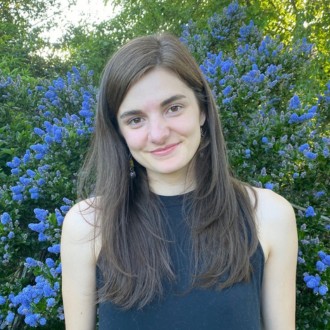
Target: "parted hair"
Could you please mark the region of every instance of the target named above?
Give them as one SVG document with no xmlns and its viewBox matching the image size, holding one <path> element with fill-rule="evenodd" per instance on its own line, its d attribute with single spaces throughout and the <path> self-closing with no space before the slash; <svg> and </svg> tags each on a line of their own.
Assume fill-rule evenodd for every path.
<svg viewBox="0 0 330 330">
<path fill-rule="evenodd" d="M 257 232 L 254 217 L 254 207 L 248 194 L 249 187 L 233 177 L 228 162 L 226 149 L 216 105 L 210 89 L 196 62 L 187 49 L 177 38 L 168 34 L 159 34 L 136 38 L 119 49 L 108 62 L 104 70 L 99 89 L 94 134 L 89 151 L 79 176 L 79 198 L 86 198 L 92 194 L 98 197 L 93 199 L 96 216 L 96 235 L 100 235 L 101 248 L 97 264 L 102 276 L 102 285 L 98 291 L 98 302 L 109 300 L 125 309 L 133 308 L 141 308 L 163 293 L 164 280 L 175 280 L 171 264 L 164 224 L 164 218 L 158 197 L 150 191 L 146 169 L 135 161 L 136 178 L 131 179 L 129 175 L 129 150 L 118 128 L 117 116 L 118 110 L 128 90 L 145 74 L 156 68 L 167 69 L 174 73 L 194 92 L 201 110 L 205 113 L 206 118 L 203 128 L 204 135 L 194 158 L 195 188 L 191 196 L 186 217 L 191 231 L 193 264 L 191 277 L 193 286 L 222 289 L 228 287 L 237 282 L 249 280 L 251 271 L 250 259 L 258 245 Z"/>
</svg>

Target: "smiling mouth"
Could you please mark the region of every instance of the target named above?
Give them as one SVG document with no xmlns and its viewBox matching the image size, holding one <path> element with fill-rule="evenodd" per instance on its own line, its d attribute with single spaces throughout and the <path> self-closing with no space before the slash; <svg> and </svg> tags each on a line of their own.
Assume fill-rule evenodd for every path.
<svg viewBox="0 0 330 330">
<path fill-rule="evenodd" d="M 180 143 L 175 143 L 177 144 L 172 144 L 167 146 L 163 148 L 159 148 L 155 150 L 151 151 L 151 154 L 159 156 L 162 156 L 170 154 L 173 150 L 174 151 L 179 144 Z"/>
</svg>

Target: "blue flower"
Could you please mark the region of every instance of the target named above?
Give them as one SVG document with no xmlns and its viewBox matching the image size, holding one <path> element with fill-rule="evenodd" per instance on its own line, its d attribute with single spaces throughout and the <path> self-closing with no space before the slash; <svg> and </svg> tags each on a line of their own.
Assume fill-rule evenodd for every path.
<svg viewBox="0 0 330 330">
<path fill-rule="evenodd" d="M 289 104 L 289 108 L 292 109 L 299 109 L 301 107 L 301 103 L 299 97 L 296 95 L 295 95 L 290 99 Z"/>
<path fill-rule="evenodd" d="M 55 254 L 59 254 L 60 252 L 60 244 L 54 244 L 54 245 L 48 248 L 48 251 Z"/>
<path fill-rule="evenodd" d="M 39 136 L 43 136 L 45 133 L 46 132 L 39 128 L 34 128 L 34 133 L 38 135 Z"/>
<path fill-rule="evenodd" d="M 40 221 L 46 221 L 49 211 L 47 210 L 42 209 L 38 208 L 35 208 L 34 211 L 36 218 Z"/>
<path fill-rule="evenodd" d="M 71 205 L 72 203 L 73 202 L 69 199 L 65 197 L 64 196 L 63 201 L 64 203 L 68 205 Z"/>
<path fill-rule="evenodd" d="M 11 218 L 9 214 L 6 212 L 4 212 L 1 216 L 1 223 L 4 225 L 6 225 L 11 222 Z"/>
<path fill-rule="evenodd" d="M 322 272 L 326 270 L 327 266 L 328 265 L 326 265 L 321 261 L 317 261 L 316 264 L 316 269 L 320 272 Z"/>
<path fill-rule="evenodd" d="M 309 159 L 314 160 L 317 158 L 317 154 L 310 151 L 308 151 L 304 154 L 305 156 L 305 157 Z"/>
<path fill-rule="evenodd" d="M 47 308 L 53 307 L 54 306 L 56 302 L 54 298 L 48 298 L 47 301 Z"/>
<path fill-rule="evenodd" d="M 29 314 L 25 317 L 24 322 L 27 324 L 32 327 L 36 327 L 37 325 L 38 319 L 38 315 L 36 314 Z"/>
<path fill-rule="evenodd" d="M 34 88 L 38 91 L 43 91 L 45 88 L 42 86 L 37 86 Z"/>
<path fill-rule="evenodd" d="M 321 278 L 320 280 L 320 278 L 317 274 L 316 276 L 310 275 L 306 275 L 304 278 L 304 280 L 306 284 L 307 287 L 313 289 L 319 286 Z"/>
<path fill-rule="evenodd" d="M 43 144 L 37 144 L 30 146 L 30 150 L 31 149 L 36 152 L 35 158 L 38 160 L 43 159 L 45 155 L 48 150 L 47 146 Z"/>
<path fill-rule="evenodd" d="M 299 118 L 298 114 L 294 113 L 292 113 L 289 119 L 289 124 L 295 123 L 299 122 Z"/>
<path fill-rule="evenodd" d="M 268 183 L 265 183 L 264 187 L 267 189 L 272 190 L 273 190 L 274 186 L 274 184 L 270 182 L 266 182 Z"/>
<path fill-rule="evenodd" d="M 246 149 L 245 152 L 245 156 L 246 158 L 250 158 L 251 156 L 251 150 L 250 149 Z"/>
<path fill-rule="evenodd" d="M 51 268 L 55 266 L 55 261 L 51 258 L 47 258 L 45 262 L 48 267 Z"/>
<path fill-rule="evenodd" d="M 23 163 L 26 164 L 30 161 L 30 157 L 31 153 L 30 150 L 27 150 L 24 156 L 23 157 Z"/>
<path fill-rule="evenodd" d="M 55 214 L 58 226 L 61 226 L 63 224 L 64 218 L 61 212 L 57 209 L 55 209 Z"/>
<path fill-rule="evenodd" d="M 61 274 L 62 272 L 62 267 L 61 262 L 56 268 L 56 272 L 57 274 Z"/>
<path fill-rule="evenodd" d="M 13 168 L 15 169 L 11 169 L 11 174 L 14 175 L 19 175 L 20 173 L 20 169 L 18 168 Z"/>
<path fill-rule="evenodd" d="M 31 178 L 35 177 L 36 174 L 37 173 L 32 170 L 28 169 L 26 172 L 28 176 L 32 177 Z"/>
<path fill-rule="evenodd" d="M 319 198 L 325 195 L 325 192 L 323 191 L 319 191 L 314 194 L 315 198 Z"/>
<path fill-rule="evenodd" d="M 322 262 L 326 264 L 328 266 L 330 266 L 330 255 L 326 255 L 322 260 Z"/>
<path fill-rule="evenodd" d="M 321 260 L 325 258 L 326 257 L 326 253 L 322 251 L 320 251 L 319 250 L 318 255 L 321 259 Z"/>
<path fill-rule="evenodd" d="M 22 186 L 18 185 L 17 186 L 13 186 L 10 188 L 13 194 L 19 194 L 23 192 L 24 188 Z"/>
<path fill-rule="evenodd" d="M 327 294 L 326 293 L 328 292 L 328 287 L 325 285 L 321 285 L 318 289 L 319 294 L 323 296 Z"/>
<path fill-rule="evenodd" d="M 34 259 L 30 257 L 29 257 L 27 258 L 26 259 L 25 266 L 28 268 L 34 267 L 38 266 L 38 262 Z"/>
<path fill-rule="evenodd" d="M 0 306 L 5 304 L 7 300 L 6 299 L 6 298 L 0 295 Z"/>
<path fill-rule="evenodd" d="M 315 114 L 317 111 L 318 107 L 317 106 L 313 106 L 308 110 L 308 114 L 309 113 Z"/>
<path fill-rule="evenodd" d="M 18 157 L 14 157 L 12 161 L 11 162 L 7 162 L 7 166 L 13 169 L 18 167 L 21 163 L 21 161 Z"/>
<path fill-rule="evenodd" d="M 43 178 L 39 178 L 41 179 L 38 179 L 37 184 L 40 186 L 44 185 L 46 182 Z"/>
<path fill-rule="evenodd" d="M 262 143 L 268 143 L 268 138 L 266 137 L 262 137 L 262 141 L 261 139 Z"/>
<path fill-rule="evenodd" d="M 314 217 L 316 214 L 313 207 L 312 206 L 308 206 L 305 211 L 305 217 Z"/>
<path fill-rule="evenodd" d="M 80 136 L 85 134 L 85 130 L 81 129 L 77 129 L 77 134 Z"/>
<path fill-rule="evenodd" d="M 310 144 L 306 143 L 302 145 L 297 149 L 301 152 L 303 152 L 305 150 L 309 149 L 309 145 Z"/>
<path fill-rule="evenodd" d="M 31 178 L 27 178 L 24 176 L 23 176 L 19 178 L 19 182 L 24 186 L 28 186 L 32 181 L 32 180 Z"/>
<path fill-rule="evenodd" d="M 305 264 L 305 260 L 301 257 L 298 257 L 298 261 L 297 259 L 298 263 L 299 264 Z"/>
<path fill-rule="evenodd" d="M 33 187 L 29 189 L 30 195 L 31 195 L 31 199 L 38 199 L 39 197 L 39 189 L 37 187 Z"/>
<path fill-rule="evenodd" d="M 222 92 L 224 96 L 228 96 L 231 92 L 232 91 L 232 87 L 231 86 L 227 86 Z"/>
<path fill-rule="evenodd" d="M 41 174 L 45 172 L 50 169 L 50 165 L 46 165 L 48 164 L 38 167 L 38 172 Z"/>
<path fill-rule="evenodd" d="M 70 208 L 70 206 L 66 205 L 64 205 L 60 207 L 61 212 L 64 214 L 68 212 Z"/>
<path fill-rule="evenodd" d="M 45 222 L 42 222 L 38 223 L 32 223 L 28 224 L 28 228 L 29 228 L 33 231 L 40 233 L 43 233 L 49 226 L 50 225 L 43 223 Z"/>
<path fill-rule="evenodd" d="M 46 98 L 47 98 L 51 101 L 53 101 L 56 97 L 57 96 L 55 92 L 50 90 L 49 90 L 44 94 Z"/>
<path fill-rule="evenodd" d="M 6 320 L 7 324 L 11 324 L 13 321 L 15 317 L 15 314 L 13 312 L 9 311 L 8 312 L 8 313 L 6 317 Z"/>
</svg>

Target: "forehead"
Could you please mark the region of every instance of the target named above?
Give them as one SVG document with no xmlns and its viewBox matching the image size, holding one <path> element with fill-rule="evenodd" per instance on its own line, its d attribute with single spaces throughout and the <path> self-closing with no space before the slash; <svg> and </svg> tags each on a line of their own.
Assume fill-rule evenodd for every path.
<svg viewBox="0 0 330 330">
<path fill-rule="evenodd" d="M 119 108 L 118 114 L 119 113 L 130 108 L 141 107 L 151 104 L 159 104 L 166 99 L 174 95 L 181 94 L 189 98 L 194 97 L 194 94 L 191 88 L 186 85 L 179 77 L 178 75 L 171 71 L 163 68 L 156 68 L 147 73 L 130 87 Z"/>
</svg>

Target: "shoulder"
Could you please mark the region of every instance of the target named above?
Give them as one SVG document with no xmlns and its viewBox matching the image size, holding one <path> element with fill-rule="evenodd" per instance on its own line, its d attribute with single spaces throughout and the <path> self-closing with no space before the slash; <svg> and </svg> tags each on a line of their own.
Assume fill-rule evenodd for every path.
<svg viewBox="0 0 330 330">
<path fill-rule="evenodd" d="M 274 253 L 279 246 L 285 247 L 285 246 L 289 247 L 296 238 L 296 227 L 295 214 L 292 206 L 285 198 L 274 192 L 268 189 L 252 188 L 257 199 L 256 210 L 255 209 L 256 222 L 258 230 L 259 239 L 264 251 L 266 259 L 266 261 L 270 253 Z"/>
<path fill-rule="evenodd" d="M 79 202 L 72 207 L 66 215 L 64 219 L 62 231 L 67 232 L 77 238 L 81 235 L 89 235 L 91 234 L 96 223 L 95 218 L 96 215 L 95 208 L 93 205 L 95 203 L 93 199 L 84 200 Z"/>
<path fill-rule="evenodd" d="M 95 199 L 86 199 L 75 204 L 69 211 L 66 215 L 63 223 L 62 232 L 62 242 L 64 246 L 67 243 L 84 246 L 93 246 L 96 253 L 97 249 L 97 242 L 96 237 L 99 237 L 98 233 L 96 219 L 96 212 Z"/>
<path fill-rule="evenodd" d="M 64 219 L 62 230 L 61 243 L 62 284 L 62 294 L 65 313 L 65 321 L 67 329 L 90 329 L 94 328 L 95 321 L 96 277 L 95 268 L 99 249 L 98 246 L 96 220 L 96 214 L 93 200 L 86 200 L 78 203 L 71 208 Z"/>
</svg>

